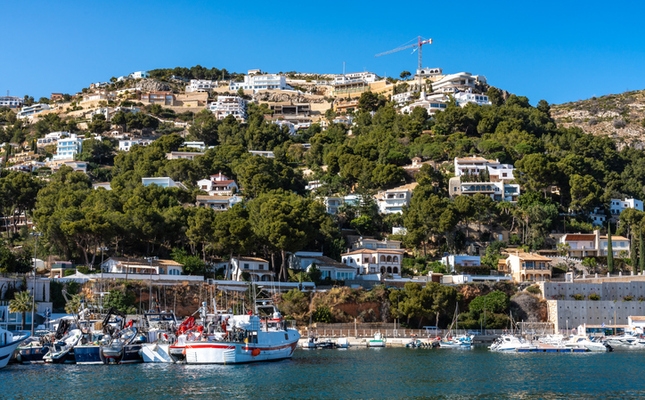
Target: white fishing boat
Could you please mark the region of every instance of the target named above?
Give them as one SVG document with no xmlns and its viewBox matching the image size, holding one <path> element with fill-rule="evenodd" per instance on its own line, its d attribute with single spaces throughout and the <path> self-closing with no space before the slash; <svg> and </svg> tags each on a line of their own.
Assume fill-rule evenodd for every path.
<svg viewBox="0 0 645 400">
<path fill-rule="evenodd" d="M 171 363 L 175 361 L 170 353 L 170 347 L 176 340 L 175 330 L 177 329 L 178 322 L 173 312 L 162 312 L 160 313 L 145 313 L 145 319 L 147 326 L 147 343 L 142 344 L 140 354 L 144 363 Z"/>
<path fill-rule="evenodd" d="M 367 342 L 367 346 L 372 348 L 376 348 L 385 347 L 386 345 L 386 339 L 380 332 L 376 332 L 373 338 L 368 340 Z"/>
<path fill-rule="evenodd" d="M 227 320 L 227 331 L 223 333 L 219 332 L 209 337 L 207 341 L 191 342 L 186 342 L 185 351 L 185 363 L 190 364 L 232 364 L 284 359 L 291 358 L 296 347 L 300 336 L 297 330 L 286 326 L 284 321 L 280 319 L 263 320 L 254 314 L 244 316 L 233 316 Z"/>
<path fill-rule="evenodd" d="M 17 348 L 20 344 L 22 342 L 29 337 L 29 334 L 25 332 L 13 333 L 4 329 L 0 327 L 0 369 L 5 367 L 8 363 Z"/>
<path fill-rule="evenodd" d="M 267 305 L 265 301 L 262 306 L 257 306 L 254 314 L 222 316 L 220 331 L 211 333 L 204 333 L 201 340 L 189 340 L 185 342 L 185 346 L 182 351 L 185 355 L 185 363 L 190 364 L 234 364 L 286 359 L 291 358 L 300 338 L 299 332 L 290 325 L 272 305 Z M 270 316 L 260 317 L 258 310 L 268 308 L 274 310 Z"/>
</svg>

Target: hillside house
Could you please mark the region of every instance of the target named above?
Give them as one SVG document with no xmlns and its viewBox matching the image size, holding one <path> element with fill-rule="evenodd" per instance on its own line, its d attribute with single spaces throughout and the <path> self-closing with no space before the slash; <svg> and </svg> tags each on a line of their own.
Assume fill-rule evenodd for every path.
<svg viewBox="0 0 645 400">
<path fill-rule="evenodd" d="M 243 82 L 230 82 L 229 86 L 229 90 L 234 91 L 238 91 L 239 89 L 248 90 L 255 92 L 263 90 L 289 90 L 293 89 L 286 83 L 286 76 L 277 74 L 251 74 L 252 71 L 249 72 L 244 78 Z"/>
<path fill-rule="evenodd" d="M 183 190 L 187 190 L 186 186 L 180 182 L 176 182 L 169 177 L 143 177 L 142 182 L 143 186 L 155 185 L 159 186 L 163 188 L 179 188 Z"/>
<path fill-rule="evenodd" d="M 233 194 L 239 190 L 238 186 L 234 180 L 230 179 L 226 176 L 219 172 L 218 174 L 212 175 L 208 179 L 204 179 L 197 181 L 197 185 L 201 190 L 206 192 L 212 196 L 216 195 L 225 196 L 229 196 Z"/>
<path fill-rule="evenodd" d="M 404 207 L 409 205 L 414 188 L 419 184 L 415 182 L 410 184 L 391 189 L 378 193 L 375 198 L 381 214 L 402 214 Z"/>
<path fill-rule="evenodd" d="M 231 272 L 232 280 L 238 281 L 242 280 L 243 273 L 248 273 L 252 282 L 267 282 L 275 280 L 275 273 L 270 270 L 268 261 L 261 258 L 251 257 L 236 257 L 231 259 L 231 264 L 232 268 Z"/>
<path fill-rule="evenodd" d="M 246 122 L 247 116 L 246 110 L 247 108 L 247 101 L 238 96 L 217 96 L 216 101 L 209 104 L 209 109 L 215 116 L 218 120 L 222 120 L 231 114 L 237 120 L 241 122 Z"/>
<path fill-rule="evenodd" d="M 124 274 L 133 275 L 172 275 L 177 276 L 183 274 L 183 265 L 173 260 L 168 260 L 152 258 L 142 259 L 119 257 L 112 257 L 101 264 L 101 270 L 106 273 Z"/>
<path fill-rule="evenodd" d="M 550 280 L 552 275 L 551 268 L 551 259 L 537 254 L 520 252 L 508 253 L 506 260 L 500 260 L 498 266 L 498 270 L 503 273 L 510 275 L 515 283 L 528 282 L 537 282 Z"/>
<path fill-rule="evenodd" d="M 229 209 L 234 206 L 234 205 L 243 201 L 243 197 L 234 195 L 233 196 L 213 195 L 196 195 L 196 207 L 207 207 L 212 209 L 216 211 L 225 211 Z"/>
<path fill-rule="evenodd" d="M 560 239 L 560 243 L 563 244 L 569 257 L 583 258 L 590 256 L 606 256 L 608 247 L 608 239 L 607 235 L 601 235 L 599 230 L 594 230 L 593 234 L 569 233 L 563 235 Z M 628 238 L 616 235 L 612 235 L 612 252 L 615 257 L 630 257 L 630 242 Z"/>
</svg>

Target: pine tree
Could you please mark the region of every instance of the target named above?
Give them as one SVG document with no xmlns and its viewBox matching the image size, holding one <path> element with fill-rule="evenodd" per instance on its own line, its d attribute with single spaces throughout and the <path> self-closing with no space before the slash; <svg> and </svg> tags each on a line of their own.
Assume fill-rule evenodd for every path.
<svg viewBox="0 0 645 400">
<path fill-rule="evenodd" d="M 639 241 L 638 252 L 638 268 L 641 274 L 645 271 L 645 244 L 643 241 L 643 231 L 641 231 L 638 241 Z"/>
</svg>

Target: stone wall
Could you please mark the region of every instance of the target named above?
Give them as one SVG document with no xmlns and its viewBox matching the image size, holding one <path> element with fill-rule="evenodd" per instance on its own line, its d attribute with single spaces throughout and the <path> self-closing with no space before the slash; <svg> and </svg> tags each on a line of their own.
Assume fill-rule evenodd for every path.
<svg viewBox="0 0 645 400">
<path fill-rule="evenodd" d="M 645 299 L 645 281 L 639 280 L 632 280 L 632 281 L 592 283 L 583 283 L 575 282 L 571 283 L 561 282 L 545 282 L 540 285 L 545 299 L 550 300 L 572 300 L 574 295 L 581 294 L 587 299 L 590 294 L 594 293 L 600 296 L 601 300 L 621 301 L 631 296 L 632 300 Z"/>
<path fill-rule="evenodd" d="M 578 301 L 574 300 L 547 300 L 549 315 L 549 322 L 553 323 L 556 331 L 568 328 L 575 328 L 579 325 L 584 324 L 595 326 L 607 325 L 628 325 L 628 316 L 645 316 L 645 302 L 639 301 L 613 301 L 601 300 L 597 301 L 583 300 Z"/>
</svg>

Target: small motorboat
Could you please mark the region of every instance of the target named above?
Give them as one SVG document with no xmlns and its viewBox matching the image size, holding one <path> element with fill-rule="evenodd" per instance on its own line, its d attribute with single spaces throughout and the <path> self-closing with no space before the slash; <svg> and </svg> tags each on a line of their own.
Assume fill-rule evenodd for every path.
<svg viewBox="0 0 645 400">
<path fill-rule="evenodd" d="M 74 348 L 79 342 L 83 335 L 82 331 L 79 329 L 72 329 L 58 341 L 54 342 L 48 353 L 43 357 L 44 363 L 67 364 L 71 364 L 75 363 Z"/>
<path fill-rule="evenodd" d="M 385 347 L 386 345 L 386 339 L 380 332 L 376 332 L 373 338 L 367 341 L 367 346 L 371 348 L 378 348 Z"/>
</svg>

